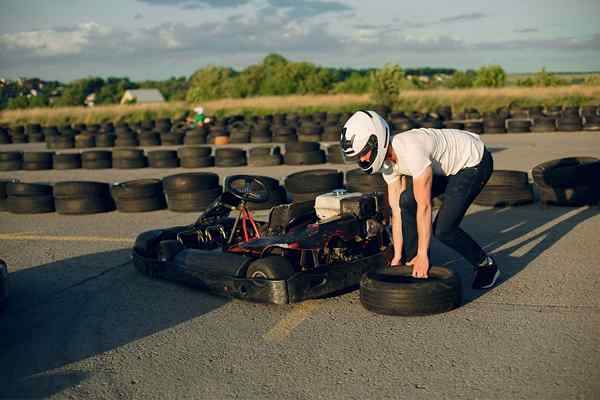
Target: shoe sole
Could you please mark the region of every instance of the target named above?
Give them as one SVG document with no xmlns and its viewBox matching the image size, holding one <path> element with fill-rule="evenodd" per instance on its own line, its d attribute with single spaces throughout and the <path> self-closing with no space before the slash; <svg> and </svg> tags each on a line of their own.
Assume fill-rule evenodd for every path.
<svg viewBox="0 0 600 400">
<path fill-rule="evenodd" d="M 500 271 L 498 268 L 497 270 L 492 281 L 489 285 L 483 286 L 479 289 L 486 289 L 491 288 L 495 284 L 497 280 L 500 275 Z"/>
</svg>

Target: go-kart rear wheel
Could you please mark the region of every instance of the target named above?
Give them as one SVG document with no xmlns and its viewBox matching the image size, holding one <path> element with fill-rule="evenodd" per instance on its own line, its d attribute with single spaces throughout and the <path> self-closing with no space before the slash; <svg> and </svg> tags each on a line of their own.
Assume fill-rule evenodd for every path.
<svg viewBox="0 0 600 400">
<path fill-rule="evenodd" d="M 285 280 L 292 276 L 295 272 L 295 269 L 287 258 L 280 256 L 269 256 L 264 258 L 260 258 L 252 262 L 249 266 L 246 273 L 246 278 L 256 279 L 279 280 Z"/>
</svg>

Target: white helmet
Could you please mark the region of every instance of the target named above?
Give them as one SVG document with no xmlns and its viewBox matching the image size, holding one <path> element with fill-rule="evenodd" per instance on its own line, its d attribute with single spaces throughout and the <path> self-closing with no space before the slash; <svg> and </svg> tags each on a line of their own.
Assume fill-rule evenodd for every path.
<svg viewBox="0 0 600 400">
<path fill-rule="evenodd" d="M 366 173 L 371 174 L 379 172 L 382 168 L 387 152 L 390 140 L 389 127 L 387 123 L 380 115 L 373 111 L 360 110 L 352 115 L 345 124 L 342 131 L 340 143 L 344 159 L 350 161 L 358 161 L 358 166 Z M 360 158 L 370 151 L 372 151 L 368 161 L 360 161 Z"/>
</svg>

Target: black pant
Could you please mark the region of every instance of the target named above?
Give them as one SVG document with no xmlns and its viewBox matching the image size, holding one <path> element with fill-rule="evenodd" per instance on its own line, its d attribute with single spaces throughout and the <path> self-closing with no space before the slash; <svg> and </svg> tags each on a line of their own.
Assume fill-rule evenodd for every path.
<svg viewBox="0 0 600 400">
<path fill-rule="evenodd" d="M 432 198 L 443 193 L 443 203 L 433 224 L 433 235 L 442 242 L 456 251 L 475 266 L 479 265 L 487 255 L 478 244 L 465 232 L 459 226 L 469 206 L 482 189 L 489 179 L 493 170 L 493 160 L 486 148 L 481 162 L 476 166 L 463 169 L 453 176 L 433 176 L 432 189 Z M 416 256 L 418 248 L 417 222 L 416 218 L 417 206 L 413 190 L 412 177 L 408 177 L 407 186 L 400 199 L 403 240 L 403 263 L 407 262 Z"/>
</svg>

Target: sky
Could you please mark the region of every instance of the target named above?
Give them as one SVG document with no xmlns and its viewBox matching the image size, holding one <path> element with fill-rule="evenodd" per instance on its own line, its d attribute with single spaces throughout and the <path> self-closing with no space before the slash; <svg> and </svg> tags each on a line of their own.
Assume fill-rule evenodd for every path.
<svg viewBox="0 0 600 400">
<path fill-rule="evenodd" d="M 37 77 L 48 80 L 69 81 L 88 76 L 126 76 L 136 80 L 189 76 L 196 70 L 211 64 L 241 69 L 260 62 L 268 53 L 278 53 L 293 61 L 308 61 L 321 66 L 363 68 L 380 67 L 388 63 L 398 64 L 405 68 L 425 67 L 475 68 L 489 64 L 499 64 L 510 73 L 539 71 L 543 66 L 550 71 L 600 71 L 600 0 L 506 0 L 498 1 L 464 0 L 449 1 L 437 0 L 402 1 L 364 0 L 24 0 L 0 0 L 0 77 L 12 79 L 19 77 Z"/>
</svg>

